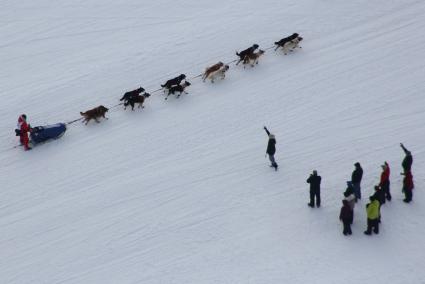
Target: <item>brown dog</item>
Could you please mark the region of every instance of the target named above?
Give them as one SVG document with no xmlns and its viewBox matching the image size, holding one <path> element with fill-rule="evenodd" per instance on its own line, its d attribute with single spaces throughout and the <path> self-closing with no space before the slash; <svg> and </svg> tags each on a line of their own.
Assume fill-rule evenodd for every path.
<svg viewBox="0 0 425 284">
<path fill-rule="evenodd" d="M 87 122 L 84 124 L 88 125 L 86 124 L 92 119 L 94 119 L 97 123 L 101 122 L 97 119 L 101 117 L 102 117 L 106 119 L 105 115 L 108 110 L 108 108 L 107 108 L 102 105 L 87 111 L 83 113 L 84 112 L 80 112 L 80 113 L 84 118 L 83 122 Z"/>
<path fill-rule="evenodd" d="M 218 78 L 220 78 L 222 81 L 225 77 L 225 73 L 229 70 L 229 65 L 225 65 L 218 69 L 218 70 L 211 73 L 208 77 L 208 79 L 210 79 L 212 83 Z"/>
<path fill-rule="evenodd" d="M 224 64 L 225 63 L 219 62 L 207 68 L 206 69 L 202 77 L 203 78 L 203 82 L 213 73 L 219 70 Z"/>
<path fill-rule="evenodd" d="M 258 64 L 258 58 L 266 52 L 260 49 L 259 51 L 251 54 L 246 55 L 243 61 L 244 67 L 245 69 L 245 65 L 248 64 L 250 64 L 253 68 L 255 64 Z"/>
</svg>

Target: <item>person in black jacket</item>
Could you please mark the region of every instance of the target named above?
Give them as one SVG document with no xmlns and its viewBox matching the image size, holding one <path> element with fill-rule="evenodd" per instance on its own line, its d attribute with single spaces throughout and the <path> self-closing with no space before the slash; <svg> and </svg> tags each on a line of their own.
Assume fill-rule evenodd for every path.
<svg viewBox="0 0 425 284">
<path fill-rule="evenodd" d="M 316 199 L 316 205 L 319 209 L 321 203 L 320 194 L 320 189 L 321 177 L 318 175 L 316 170 L 314 170 L 312 174 L 309 177 L 306 182 L 310 184 L 310 203 L 307 205 L 313 208 L 314 208 L 314 199 Z"/>
<path fill-rule="evenodd" d="M 276 141 L 275 136 L 269 132 L 269 131 L 264 125 L 264 130 L 265 130 L 269 138 L 266 152 L 269 156 L 269 159 L 271 163 L 271 167 L 274 167 L 277 172 L 278 165 L 275 160 L 274 155 L 276 151 L 276 146 L 275 148 Z"/>
<path fill-rule="evenodd" d="M 340 215 L 339 218 L 343 223 L 343 234 L 346 235 L 352 235 L 351 226 L 353 218 L 353 210 L 350 208 L 349 203 L 346 199 L 342 200 L 343 205 L 340 211 Z"/>
<path fill-rule="evenodd" d="M 353 186 L 354 193 L 356 198 L 356 201 L 360 199 L 361 199 L 361 186 L 360 188 L 361 180 L 362 180 L 363 170 L 359 162 L 354 163 L 355 169 L 352 173 L 351 181 Z"/>
<path fill-rule="evenodd" d="M 410 172 L 411 171 L 411 167 L 413 162 L 413 158 L 411 152 L 404 147 L 403 143 L 400 143 L 401 148 L 402 148 L 406 155 L 402 162 L 402 166 L 404 171 L 404 173 Z"/>
</svg>

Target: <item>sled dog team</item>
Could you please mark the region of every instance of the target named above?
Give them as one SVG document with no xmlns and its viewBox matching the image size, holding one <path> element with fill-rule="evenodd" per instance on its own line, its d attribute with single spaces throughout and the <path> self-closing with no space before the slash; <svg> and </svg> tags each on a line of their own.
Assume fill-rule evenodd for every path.
<svg viewBox="0 0 425 284">
<path fill-rule="evenodd" d="M 166 95 L 165 100 L 167 100 L 170 95 L 176 95 L 176 99 L 180 97 L 182 93 L 189 94 L 186 90 L 191 84 L 186 78 L 186 74 L 181 74 L 178 76 L 168 80 L 163 84 L 162 83 L 161 88 Z M 259 44 L 253 44 L 251 47 L 236 53 L 238 57 L 236 65 L 242 62 L 244 68 L 249 65 L 249 66 L 253 67 L 258 64 L 260 57 L 266 52 L 262 50 L 255 51 L 259 48 Z M 139 108 L 144 108 L 143 104 L 150 94 L 145 92 L 145 88 L 139 87 L 139 88 L 125 93 L 120 100 L 124 106 L 124 110 L 130 105 L 133 111 L 136 104 L 137 104 Z M 226 72 L 230 69 L 229 65 L 221 62 L 221 61 L 211 66 L 207 67 L 202 75 L 203 82 L 210 80 L 212 84 L 218 79 L 225 80 Z M 299 44 L 303 39 L 296 32 L 290 36 L 284 38 L 274 43 L 276 46 L 275 51 L 281 47 L 285 55 L 301 47 Z M 97 107 L 84 112 L 79 112 L 84 119 L 85 125 L 91 120 L 98 122 L 101 117 L 108 119 L 104 116 L 109 109 L 101 105 Z"/>
</svg>

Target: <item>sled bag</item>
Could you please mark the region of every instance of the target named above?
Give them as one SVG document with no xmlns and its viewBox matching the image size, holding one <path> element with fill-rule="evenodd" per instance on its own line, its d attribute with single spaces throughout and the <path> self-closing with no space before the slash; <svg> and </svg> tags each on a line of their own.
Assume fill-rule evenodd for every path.
<svg viewBox="0 0 425 284">
<path fill-rule="evenodd" d="M 62 123 L 58 123 L 56 124 L 44 126 L 38 126 L 33 128 L 31 134 L 30 133 L 31 141 L 36 144 L 39 143 L 44 142 L 51 139 L 57 139 L 59 138 L 65 133 L 66 129 L 66 124 Z"/>
</svg>

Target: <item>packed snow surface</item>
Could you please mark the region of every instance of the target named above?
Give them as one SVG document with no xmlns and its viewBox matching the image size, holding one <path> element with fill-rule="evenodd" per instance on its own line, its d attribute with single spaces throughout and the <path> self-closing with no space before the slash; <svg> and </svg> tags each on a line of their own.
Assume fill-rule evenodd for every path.
<svg viewBox="0 0 425 284">
<path fill-rule="evenodd" d="M 373 283 L 425 283 L 425 197 L 424 193 L 425 69 L 425 2 L 409 0 L 341 1 L 332 0 L 196 1 L 87 0 L 83 1 L 3 0 L 0 4 L 0 170 L 0 283 Z M 141 86 L 151 93 L 168 79 L 184 73 L 190 78 L 202 73 L 206 66 L 236 59 L 235 53 L 256 43 L 264 50 L 295 31 L 303 37 L 302 48 L 287 55 L 269 48 L 254 68 L 231 65 L 225 80 L 204 84 L 200 78 L 188 79 L 192 84 L 180 98 L 171 97 L 166 102 L 161 92 L 152 93 L 143 110 L 124 111 L 121 106 L 115 107 L 123 93 Z M 13 133 L 19 114 L 26 113 L 32 126 L 64 122 L 79 118 L 79 113 L 101 104 L 110 107 L 107 120 L 85 126 L 81 121 L 71 124 L 62 138 L 24 153 Z M 390 163 L 393 200 L 382 207 L 382 222 L 379 235 L 365 236 L 367 198 L 379 180 L 383 161 Z M 352 237 L 344 237 L 338 217 L 343 193 L 356 161 L 363 165 L 362 199 L 356 206 Z M 413 154 L 414 195 L 412 204 L 403 204 L 401 166 L 404 154 L 398 145 L 401 141 Z M 322 208 L 309 209 L 307 177 L 315 168 L 322 177 Z M 274 172 L 265 156 L 267 137 L 262 128 L 265 124 L 276 135 L 278 171 Z"/>
</svg>

